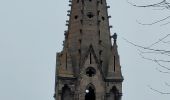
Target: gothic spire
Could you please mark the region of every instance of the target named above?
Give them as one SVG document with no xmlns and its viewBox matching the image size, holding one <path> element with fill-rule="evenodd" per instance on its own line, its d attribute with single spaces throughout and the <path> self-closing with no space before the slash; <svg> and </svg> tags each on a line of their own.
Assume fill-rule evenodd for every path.
<svg viewBox="0 0 170 100">
<path fill-rule="evenodd" d="M 123 78 L 121 72 L 119 57 L 117 49 L 117 37 L 116 33 L 112 36 L 110 34 L 110 28 L 113 28 L 109 24 L 109 18 L 107 10 L 110 6 L 107 6 L 106 0 L 69 0 L 71 8 L 68 12 L 69 19 L 66 24 L 68 26 L 68 30 L 64 32 L 65 37 L 64 46 L 62 51 L 58 54 L 57 59 L 56 72 L 55 95 L 54 94 L 55 100 L 91 100 L 92 98 L 96 100 L 110 100 L 116 98 L 115 100 L 120 100 L 121 95 L 122 91 L 122 84 Z M 113 38 L 114 42 L 112 46 L 111 39 Z"/>
<path fill-rule="evenodd" d="M 64 46 L 67 47 L 69 52 L 71 52 L 71 56 L 73 64 L 76 68 L 75 67 L 76 72 L 78 72 L 78 68 L 82 60 L 85 56 L 85 55 L 88 50 L 89 45 L 92 45 L 94 49 L 96 56 L 101 60 L 102 66 L 103 67 L 106 67 L 108 62 L 108 56 L 110 55 L 111 51 L 111 47 L 110 30 L 111 26 L 109 26 L 109 19 L 110 17 L 108 16 L 107 9 L 110 7 L 106 5 L 106 0 L 72 0 L 69 5 L 71 6 L 71 10 L 67 11 L 69 12 L 69 20 L 67 21 L 68 29 L 65 34 L 66 37 L 65 44 Z M 102 69 L 105 70 L 104 68 Z"/>
</svg>

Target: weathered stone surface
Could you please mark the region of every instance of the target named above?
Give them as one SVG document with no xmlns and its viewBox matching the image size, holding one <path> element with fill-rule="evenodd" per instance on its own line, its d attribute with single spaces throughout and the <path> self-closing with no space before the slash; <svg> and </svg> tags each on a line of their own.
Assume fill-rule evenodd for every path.
<svg viewBox="0 0 170 100">
<path fill-rule="evenodd" d="M 57 54 L 56 74 L 55 93 L 55 100 L 94 100 L 92 99 L 99 100 L 121 100 L 122 90 L 122 82 L 123 80 L 117 47 L 116 41 L 117 37 L 113 36 L 114 40 L 114 44 L 112 46 L 111 42 L 110 29 L 107 9 L 106 0 L 72 0 L 71 5 L 70 18 L 68 22 L 68 30 L 65 34 L 65 38 L 64 47 L 61 52 Z"/>
</svg>

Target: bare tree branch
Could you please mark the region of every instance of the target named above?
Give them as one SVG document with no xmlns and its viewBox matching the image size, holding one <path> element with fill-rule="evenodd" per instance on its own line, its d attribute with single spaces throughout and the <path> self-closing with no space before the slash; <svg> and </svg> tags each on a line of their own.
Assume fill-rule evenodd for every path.
<svg viewBox="0 0 170 100">
<path fill-rule="evenodd" d="M 170 63 L 170 61 L 168 60 L 156 59 L 151 58 L 143 56 L 142 54 L 139 54 L 142 58 L 148 60 L 156 62 L 163 62 Z M 163 67 L 162 65 L 161 67 Z M 164 67 L 165 67 L 165 66 L 164 65 Z"/>
<path fill-rule="evenodd" d="M 162 38 L 158 39 L 159 40 L 149 46 L 148 48 L 149 48 L 159 43 L 160 42 L 161 42 L 165 39 L 170 36 L 170 34 L 168 34 Z"/>
<path fill-rule="evenodd" d="M 170 3 L 167 0 L 162 0 L 162 1 L 154 4 L 150 4 L 150 5 L 142 5 L 143 6 L 137 5 L 132 3 L 132 2 L 129 2 L 129 0 L 126 1 L 133 6 L 135 6 L 135 7 L 143 7 L 144 8 L 152 7 L 152 8 L 159 8 L 159 10 L 164 10 L 167 9 L 170 10 Z M 167 17 L 157 20 L 151 23 L 146 23 L 146 24 L 142 23 L 141 22 L 137 21 L 137 23 L 142 25 L 153 25 L 164 21 L 170 18 L 170 16 L 167 16 Z M 169 24 L 170 22 L 163 24 L 161 26 L 163 26 Z M 158 10 L 158 9 L 157 9 Z"/>
<path fill-rule="evenodd" d="M 153 25 L 161 22 L 166 20 L 170 18 L 170 16 L 168 16 L 159 20 L 157 20 L 151 23 L 145 23 L 145 24 L 138 21 L 137 22 L 138 24 L 145 25 Z M 164 24 L 162 25 L 167 25 L 168 23 Z"/>
<path fill-rule="evenodd" d="M 167 67 L 162 65 L 156 60 L 154 62 L 156 63 L 161 67 L 165 69 L 170 71 L 170 68 Z"/>
<path fill-rule="evenodd" d="M 157 68 L 155 69 L 161 73 L 170 74 L 170 72 L 161 71 L 161 70 Z"/>
<path fill-rule="evenodd" d="M 145 52 L 143 51 L 137 50 L 140 51 L 141 56 L 142 55 L 146 54 L 144 55 L 149 54 L 162 55 L 164 55 L 170 57 L 170 56 L 169 52 L 168 54 L 163 52 L 159 52 L 149 51 Z"/>
<path fill-rule="evenodd" d="M 148 85 L 149 88 L 154 91 L 161 94 L 165 95 L 169 95 L 170 93 L 170 92 L 163 92 L 159 90 L 155 89 Z"/>
<path fill-rule="evenodd" d="M 170 49 L 167 47 L 170 47 L 170 40 L 169 42 L 168 37 L 170 37 L 170 34 L 167 34 L 167 35 L 159 39 L 155 42 L 148 46 L 144 46 L 138 45 L 132 42 L 127 40 L 128 39 L 123 38 L 126 42 L 138 48 L 139 54 L 141 57 L 141 58 L 155 62 L 159 67 L 160 68 L 156 68 L 156 70 L 164 74 L 170 74 L 170 70 L 169 66 L 170 60 Z M 133 3 L 128 0 L 126 1 L 131 5 L 135 7 L 150 8 L 154 8 L 154 10 L 170 10 L 170 1 L 166 0 L 162 0 L 162 1 L 157 3 L 145 5 L 138 5 Z M 144 25 L 149 25 L 162 24 L 159 26 L 164 26 L 170 24 L 169 18 L 170 20 L 170 15 L 168 16 L 164 16 L 166 17 L 150 22 L 152 23 L 143 23 L 137 20 L 135 21 L 139 24 Z M 163 92 L 165 91 L 155 89 L 150 86 L 148 86 L 152 91 L 165 95 L 170 95 L 170 92 Z M 165 84 L 165 85 L 169 87 L 170 87 L 170 83 L 169 85 L 166 81 Z M 166 46 L 166 49 L 163 48 Z M 163 44 L 164 46 L 161 45 Z"/>
<path fill-rule="evenodd" d="M 150 48 L 138 45 L 131 42 L 124 38 L 123 38 L 125 41 L 133 45 L 133 46 L 141 48 L 147 50 L 153 51 L 166 53 L 170 53 L 170 51 L 169 50 L 157 49 Z"/>
<path fill-rule="evenodd" d="M 165 84 L 165 85 L 170 87 L 170 83 L 169 85 L 166 81 Z"/>
<path fill-rule="evenodd" d="M 164 26 L 170 23 L 170 22 L 166 22 L 168 23 L 161 24 L 160 26 Z"/>
<path fill-rule="evenodd" d="M 163 41 L 163 43 L 168 44 L 170 44 L 170 41 Z"/>
<path fill-rule="evenodd" d="M 134 4 L 131 2 L 129 2 L 129 0 L 126 1 L 133 6 L 138 7 L 159 7 L 163 8 L 170 9 L 170 3 L 168 2 L 166 1 L 168 0 L 164 0 L 158 3 L 147 5 L 141 5 L 143 6 Z"/>
</svg>

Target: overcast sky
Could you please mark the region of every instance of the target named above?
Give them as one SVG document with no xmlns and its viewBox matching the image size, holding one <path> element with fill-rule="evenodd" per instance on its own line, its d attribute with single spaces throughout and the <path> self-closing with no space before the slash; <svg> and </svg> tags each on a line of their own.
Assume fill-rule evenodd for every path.
<svg viewBox="0 0 170 100">
<path fill-rule="evenodd" d="M 70 9 L 68 5 L 69 4 L 68 0 L 0 0 L 0 100 L 53 100 L 55 72 L 55 58 L 56 52 L 60 52 L 62 49 L 62 42 L 64 39 L 64 31 L 68 29 L 65 25 L 65 21 L 68 19 L 66 11 Z M 137 8 L 132 6 L 125 0 L 107 0 L 110 6 L 109 13 L 112 17 L 109 24 L 114 26 L 111 30 L 111 33 L 117 32 L 118 36 L 118 42 L 120 59 L 124 78 L 123 87 L 123 100 L 168 100 L 170 97 L 170 95 L 162 95 L 149 89 L 148 86 L 151 86 L 156 89 L 167 92 L 170 92 L 170 87 L 165 86 L 164 82 L 170 82 L 170 75 L 160 73 L 155 69 L 160 67 L 153 62 L 142 59 L 138 52 L 137 48 L 126 42 L 123 38 L 125 38 L 137 44 L 147 46 L 153 43 L 170 32 L 170 24 L 162 26 L 161 25 L 165 23 L 170 21 L 170 19 L 160 23 L 155 24 L 151 26 L 138 24 L 137 22 L 147 23 L 151 23 L 158 19 L 164 18 L 166 16 L 170 15 L 169 10 L 156 10 L 153 8 Z M 137 4 L 142 5 L 150 3 L 150 4 L 159 2 L 162 0 L 128 0 L 131 2 Z"/>
</svg>

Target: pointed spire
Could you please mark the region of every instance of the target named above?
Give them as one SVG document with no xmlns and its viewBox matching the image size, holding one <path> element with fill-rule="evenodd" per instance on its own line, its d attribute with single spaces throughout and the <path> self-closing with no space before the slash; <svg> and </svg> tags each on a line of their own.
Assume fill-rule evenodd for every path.
<svg viewBox="0 0 170 100">
<path fill-rule="evenodd" d="M 88 50 L 88 48 L 91 44 L 92 45 L 98 60 L 100 56 L 100 60 L 103 61 L 102 66 L 104 71 L 106 66 L 108 66 L 109 56 L 111 53 L 111 52 L 110 48 L 112 44 L 111 45 L 110 35 L 110 31 L 111 25 L 110 27 L 109 22 L 108 13 L 106 12 L 108 8 L 106 1 L 107 0 L 70 0 L 69 3 L 70 1 L 71 10 L 68 10 L 69 18 L 70 19 L 66 21 L 68 26 L 68 31 L 65 32 L 65 38 L 64 47 L 67 47 L 69 52 L 70 52 L 71 59 L 73 63 L 73 66 L 78 70 L 80 66 L 79 66 L 82 59 L 85 55 Z M 104 53 L 100 54 L 98 53 L 102 51 Z M 74 71 L 78 74 L 80 72 L 76 71 Z"/>
<path fill-rule="evenodd" d="M 117 39 L 117 35 L 118 34 L 114 33 L 115 34 L 110 37 L 113 38 L 114 44 L 113 42 L 112 50 L 112 54 L 110 55 L 110 59 L 109 63 L 108 70 L 107 78 L 110 79 L 116 79 L 122 81 L 123 79 L 121 71 L 120 61 L 118 52 L 117 47 L 117 42 L 116 44 Z"/>
<path fill-rule="evenodd" d="M 60 98 L 67 99 L 69 98 L 73 100 L 83 100 L 85 96 L 81 96 L 84 92 L 83 88 L 85 89 L 88 84 L 92 83 L 96 86 L 101 88 L 99 89 L 96 88 L 96 95 L 101 95 L 101 97 L 105 97 L 105 94 L 111 95 L 107 92 L 113 86 L 119 87 L 118 89 L 121 94 L 122 92 L 122 85 L 123 77 L 122 77 L 120 64 L 116 41 L 117 41 L 117 34 L 115 33 L 111 37 L 110 32 L 111 25 L 109 25 L 109 18 L 107 9 L 111 7 L 107 5 L 106 0 L 69 0 L 69 5 L 72 9 L 68 11 L 68 15 L 69 19 L 66 22 L 67 28 L 69 28 L 65 32 L 65 37 L 63 50 L 59 53 L 57 57 L 57 61 L 56 70 L 57 70 L 56 77 L 56 87 L 54 96 L 55 100 L 59 100 Z M 70 90 L 73 95 L 70 95 L 65 98 L 64 96 L 65 92 L 62 88 L 67 84 Z M 112 46 L 112 37 L 114 41 Z M 106 86 L 101 84 L 109 84 Z M 102 91 L 107 91 L 105 92 L 99 93 Z"/>
</svg>

